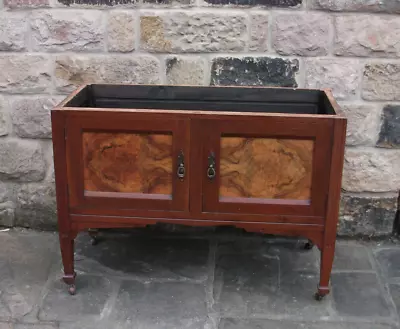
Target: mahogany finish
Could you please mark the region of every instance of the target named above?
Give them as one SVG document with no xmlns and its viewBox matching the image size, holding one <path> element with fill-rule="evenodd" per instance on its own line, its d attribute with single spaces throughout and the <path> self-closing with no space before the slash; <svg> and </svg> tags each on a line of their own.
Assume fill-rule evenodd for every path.
<svg viewBox="0 0 400 329">
<path fill-rule="evenodd" d="M 52 111 L 53 142 L 60 241 L 66 283 L 70 285 L 70 293 L 75 293 L 74 240 L 79 231 L 100 228 L 135 227 L 155 224 L 161 222 L 198 226 L 232 225 L 252 232 L 306 237 L 321 249 L 321 275 L 316 298 L 320 299 L 329 292 L 329 281 L 333 261 L 338 215 L 345 140 L 346 120 L 329 90 L 311 90 L 252 87 L 191 87 L 112 85 L 85 85 L 78 89 Z"/>
</svg>

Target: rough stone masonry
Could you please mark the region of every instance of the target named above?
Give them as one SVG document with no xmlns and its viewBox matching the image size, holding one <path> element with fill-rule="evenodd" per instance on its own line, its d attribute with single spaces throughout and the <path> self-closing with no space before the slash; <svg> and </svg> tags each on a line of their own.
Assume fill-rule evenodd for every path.
<svg viewBox="0 0 400 329">
<path fill-rule="evenodd" d="M 391 231 L 400 183 L 400 0 L 85 0 L 0 0 L 0 225 L 51 228 L 56 226 L 54 179 L 51 145 L 50 109 L 78 85 L 85 82 L 212 85 L 253 85 L 294 87 L 331 88 L 349 119 L 339 234 L 383 235 Z"/>
</svg>

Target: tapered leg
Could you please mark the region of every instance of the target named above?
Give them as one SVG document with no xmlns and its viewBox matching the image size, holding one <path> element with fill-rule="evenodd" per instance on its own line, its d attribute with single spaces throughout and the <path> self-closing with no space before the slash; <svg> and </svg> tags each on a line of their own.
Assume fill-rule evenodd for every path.
<svg viewBox="0 0 400 329">
<path fill-rule="evenodd" d="M 75 283 L 76 274 L 74 270 L 74 239 L 69 236 L 60 234 L 60 242 L 62 258 L 63 265 L 64 269 L 64 273 L 63 280 L 65 283 L 69 285 L 69 292 L 72 296 L 76 292 Z"/>
<path fill-rule="evenodd" d="M 330 292 L 329 283 L 330 283 L 330 279 L 334 257 L 335 246 L 333 242 L 333 244 L 329 244 L 324 246 L 321 252 L 321 261 L 320 276 L 320 280 L 317 293 L 315 295 L 315 299 L 320 300 Z"/>
</svg>

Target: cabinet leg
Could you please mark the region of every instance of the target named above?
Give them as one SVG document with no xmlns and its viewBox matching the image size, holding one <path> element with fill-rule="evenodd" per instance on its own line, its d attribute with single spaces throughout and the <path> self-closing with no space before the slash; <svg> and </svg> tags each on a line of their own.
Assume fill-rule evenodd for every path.
<svg viewBox="0 0 400 329">
<path fill-rule="evenodd" d="M 71 239 L 68 235 L 64 235 L 60 234 L 60 243 L 62 259 L 64 271 L 63 281 L 69 286 L 68 290 L 71 295 L 74 295 L 76 291 L 75 282 L 76 274 L 74 270 L 74 239 Z"/>
<path fill-rule="evenodd" d="M 330 286 L 329 288 L 331 272 L 333 264 L 334 258 L 334 253 L 335 249 L 334 245 L 327 245 L 322 248 L 321 255 L 320 281 L 318 286 L 318 290 L 314 297 L 318 300 L 320 300 L 330 292 Z"/>
</svg>

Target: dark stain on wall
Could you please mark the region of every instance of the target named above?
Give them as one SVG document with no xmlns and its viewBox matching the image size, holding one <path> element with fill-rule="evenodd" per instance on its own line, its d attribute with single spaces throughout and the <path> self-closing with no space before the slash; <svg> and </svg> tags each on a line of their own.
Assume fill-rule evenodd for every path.
<svg viewBox="0 0 400 329">
<path fill-rule="evenodd" d="M 134 0 L 57 0 L 61 3 L 68 6 L 73 5 L 91 5 L 98 6 L 103 5 L 110 6 L 121 5 L 134 4 L 138 1 Z"/>
<path fill-rule="evenodd" d="M 228 4 L 233 5 L 254 6 L 260 5 L 263 6 L 285 7 L 293 7 L 301 4 L 303 0 L 205 0 L 207 3 L 217 5 L 223 5 Z"/>
</svg>

